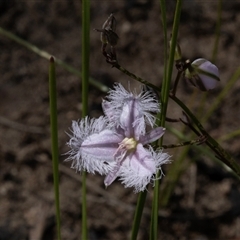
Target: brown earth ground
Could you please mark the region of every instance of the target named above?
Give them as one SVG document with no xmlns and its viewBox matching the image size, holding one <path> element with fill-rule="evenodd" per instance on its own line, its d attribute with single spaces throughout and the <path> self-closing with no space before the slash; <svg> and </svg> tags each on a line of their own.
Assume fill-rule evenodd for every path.
<svg viewBox="0 0 240 240">
<path fill-rule="evenodd" d="M 0 240 L 21 240 L 56 239 L 55 227 L 53 181 L 51 166 L 51 149 L 49 128 L 48 61 L 31 52 L 0 34 L 0 98 Z M 176 185 L 167 206 L 161 209 L 159 215 L 159 239 L 193 239 L 197 240 L 214 239 L 240 239 L 240 188 L 238 180 L 204 154 L 199 154 L 195 147 L 191 149 L 184 163 L 184 171 Z M 1 0 L 0 5 L 0 26 L 79 69 L 81 65 L 81 2 L 76 0 L 60 1 L 33 1 Z M 122 0 L 114 1 L 91 1 L 91 29 L 100 27 L 110 13 L 114 11 L 118 22 L 117 31 L 120 38 L 117 49 L 119 62 L 133 72 L 155 84 L 160 86 L 163 74 L 163 38 L 159 8 L 159 1 Z M 103 184 L 103 177 L 96 175 L 88 175 L 88 219 L 90 239 L 125 239 L 129 238 L 137 196 L 131 189 L 124 189 L 120 182 L 115 182 L 105 191 Z M 217 1 L 184 0 L 179 33 L 179 40 L 184 57 L 192 59 L 199 57 L 211 59 L 217 15 Z M 221 83 L 219 87 L 207 95 L 206 111 L 216 97 L 239 66 L 240 44 L 239 32 L 240 26 L 240 1 L 223 1 L 222 25 L 219 46 L 219 52 L 216 62 L 221 74 Z M 60 155 L 60 180 L 62 235 L 64 240 L 80 239 L 81 227 L 81 176 L 69 168 L 70 163 L 63 162 L 66 156 Z M 59 134 L 59 150 L 61 154 L 67 152 L 68 131 L 72 120 L 80 119 L 81 101 L 81 86 L 78 78 L 61 67 L 57 67 Z M 239 128 L 240 116 L 240 84 L 238 80 L 211 117 L 204 125 L 212 136 L 219 138 Z M 132 88 L 140 85 L 106 63 L 100 51 L 99 33 L 91 30 L 90 76 L 112 88 L 113 82 L 120 82 L 126 85 L 130 80 Z M 195 92 L 195 100 L 192 101 L 193 88 L 182 81 L 177 95 L 194 111 L 201 98 L 201 94 Z M 101 115 L 101 101 L 105 94 L 90 86 L 89 97 L 89 115 L 93 117 Z M 139 234 L 139 239 L 148 239 L 152 194 L 152 187 L 149 192 Z M 230 140 L 223 141 L 222 145 L 240 162 L 239 137 L 235 137 Z M 168 27 L 172 25 L 175 1 L 167 1 L 168 9 Z M 180 108 L 170 102 L 168 117 L 180 117 Z M 184 148 L 171 151 L 173 161 L 177 161 Z M 178 141 L 168 132 L 164 139 L 169 143 Z M 165 177 L 162 182 L 162 186 L 166 185 L 169 166 L 164 167 Z M 180 123 L 175 126 L 182 129 Z"/>
</svg>

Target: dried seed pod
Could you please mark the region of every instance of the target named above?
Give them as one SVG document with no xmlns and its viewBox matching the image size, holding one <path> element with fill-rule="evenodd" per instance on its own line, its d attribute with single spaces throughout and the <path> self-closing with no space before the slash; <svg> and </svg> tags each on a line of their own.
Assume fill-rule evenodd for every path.
<svg viewBox="0 0 240 240">
<path fill-rule="evenodd" d="M 103 44 L 110 44 L 111 46 L 115 46 L 117 43 L 119 38 L 117 34 L 115 33 L 116 29 L 116 20 L 112 13 L 111 13 L 107 20 L 104 23 L 102 27 L 102 29 L 95 29 L 96 31 L 101 32 L 100 39 Z"/>
<path fill-rule="evenodd" d="M 105 36 L 103 37 L 107 42 L 108 43 L 112 46 L 118 45 L 117 44 L 119 38 L 117 34 L 111 30 L 106 30 L 102 33 L 101 34 Z"/>
<path fill-rule="evenodd" d="M 105 21 L 102 27 L 103 30 L 112 30 L 114 33 L 116 30 L 116 20 L 112 13 L 111 13 L 107 20 Z"/>
</svg>

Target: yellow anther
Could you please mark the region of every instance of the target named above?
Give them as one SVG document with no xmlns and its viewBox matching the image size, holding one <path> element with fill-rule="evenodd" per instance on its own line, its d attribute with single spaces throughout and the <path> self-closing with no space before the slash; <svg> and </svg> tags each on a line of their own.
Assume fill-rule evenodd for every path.
<svg viewBox="0 0 240 240">
<path fill-rule="evenodd" d="M 129 151 L 130 150 L 135 150 L 137 145 L 137 141 L 133 138 L 125 138 L 121 143 L 121 145 Z"/>
</svg>

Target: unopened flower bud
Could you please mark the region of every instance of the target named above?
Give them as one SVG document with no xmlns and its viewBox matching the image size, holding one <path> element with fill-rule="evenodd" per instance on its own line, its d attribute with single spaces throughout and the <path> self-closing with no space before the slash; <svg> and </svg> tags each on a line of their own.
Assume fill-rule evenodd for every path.
<svg viewBox="0 0 240 240">
<path fill-rule="evenodd" d="M 219 71 L 217 67 L 209 61 L 205 59 L 201 58 L 199 58 L 192 62 L 189 66 L 185 73 L 185 75 L 186 79 L 190 81 L 193 85 L 203 91 L 207 91 L 215 88 L 220 80 L 219 77 Z"/>
</svg>

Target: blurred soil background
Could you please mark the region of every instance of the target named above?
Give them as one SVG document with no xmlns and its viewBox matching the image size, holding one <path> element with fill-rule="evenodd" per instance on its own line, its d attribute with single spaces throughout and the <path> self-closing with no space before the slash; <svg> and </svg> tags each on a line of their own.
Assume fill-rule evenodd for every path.
<svg viewBox="0 0 240 240">
<path fill-rule="evenodd" d="M 0 34 L 0 195 L 0 240 L 49 240 L 56 239 L 54 210 L 54 200 L 49 122 L 48 69 L 48 61 Z M 240 239 L 240 191 L 239 180 L 205 154 L 192 147 L 181 164 L 182 169 L 180 178 L 174 186 L 172 194 L 167 205 L 161 208 L 159 214 L 159 239 L 193 239 L 197 240 L 218 239 Z M 26 1 L 8 0 L 0 0 L 0 26 L 43 50 L 81 70 L 81 1 L 73 0 Z M 91 1 L 91 29 L 100 28 L 111 12 L 114 12 L 118 23 L 116 31 L 120 38 L 117 49 L 119 63 L 134 73 L 160 87 L 163 74 L 163 37 L 160 13 L 159 1 L 147 0 L 132 0 L 98 1 Z M 79 78 L 57 65 L 58 108 L 60 165 L 60 179 L 62 240 L 80 239 L 81 227 L 81 176 L 69 167 L 71 163 L 63 162 L 66 158 L 68 135 L 71 121 L 81 118 L 81 85 Z M 103 185 L 103 177 L 96 175 L 88 175 L 88 219 L 90 239 L 97 240 L 112 239 L 129 239 L 137 197 L 131 189 L 125 189 L 117 180 L 106 191 Z M 201 57 L 211 60 L 213 50 L 217 13 L 217 1 L 184 0 L 179 33 L 179 41 L 184 57 L 192 60 Z M 240 46 L 239 30 L 240 26 L 240 1 L 224 0 L 223 5 L 222 22 L 218 55 L 215 63 L 219 68 L 221 76 L 220 87 L 206 95 L 206 104 L 203 112 L 207 111 L 216 96 L 224 87 L 239 66 Z M 204 125 L 211 135 L 217 139 L 239 128 L 240 116 L 240 81 L 237 82 Z M 140 85 L 107 64 L 101 53 L 101 45 L 98 32 L 91 30 L 90 76 L 111 88 L 115 82 L 120 82 L 126 86 L 130 83 L 132 89 Z M 181 81 L 177 94 L 195 114 L 203 96 L 186 82 Z M 89 115 L 96 118 L 102 114 L 101 101 L 105 94 L 90 85 L 89 94 Z M 139 239 L 148 239 L 153 188 L 149 186 L 149 192 L 139 234 Z M 240 164 L 240 136 L 220 142 Z M 172 26 L 175 1 L 167 1 L 169 35 Z M 174 118 L 181 118 L 181 108 L 170 102 L 168 116 Z M 170 151 L 173 161 L 182 161 L 178 158 L 187 147 Z M 165 177 L 162 182 L 162 188 L 172 181 L 167 178 L 171 165 L 164 166 Z M 177 139 L 168 131 L 165 137 L 166 143 L 178 143 Z M 183 133 L 191 139 L 195 138 L 186 128 Z M 167 125 L 183 129 L 181 123 Z M 205 114 L 199 114 L 200 119 Z"/>
</svg>

